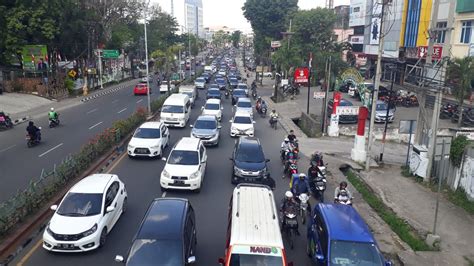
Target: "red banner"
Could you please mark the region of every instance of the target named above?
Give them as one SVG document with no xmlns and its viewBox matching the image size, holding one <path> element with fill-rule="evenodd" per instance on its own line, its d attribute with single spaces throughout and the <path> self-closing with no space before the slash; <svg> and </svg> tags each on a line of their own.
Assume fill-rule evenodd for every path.
<svg viewBox="0 0 474 266">
<path fill-rule="evenodd" d="M 308 83 L 309 77 L 309 69 L 306 67 L 302 67 L 300 68 L 296 68 L 295 72 L 294 73 L 294 83 Z"/>
<path fill-rule="evenodd" d="M 333 100 L 334 98 L 333 105 L 333 114 L 336 114 L 336 110 L 339 105 L 341 98 L 341 93 L 336 91 L 335 91 L 333 95 Z"/>
</svg>

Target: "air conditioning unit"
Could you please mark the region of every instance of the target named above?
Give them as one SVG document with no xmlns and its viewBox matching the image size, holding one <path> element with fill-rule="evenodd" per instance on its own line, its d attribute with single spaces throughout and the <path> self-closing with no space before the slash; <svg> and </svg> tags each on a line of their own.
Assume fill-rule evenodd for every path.
<svg viewBox="0 0 474 266">
<path fill-rule="evenodd" d="M 414 174 L 423 178 L 426 178 L 428 163 L 428 150 L 425 146 L 413 145 L 412 148 L 410 158 L 410 172 Z"/>
</svg>

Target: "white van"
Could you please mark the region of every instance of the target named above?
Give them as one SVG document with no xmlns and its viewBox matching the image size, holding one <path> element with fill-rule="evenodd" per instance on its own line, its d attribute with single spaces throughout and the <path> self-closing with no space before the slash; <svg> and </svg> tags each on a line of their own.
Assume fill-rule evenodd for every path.
<svg viewBox="0 0 474 266">
<path fill-rule="evenodd" d="M 219 263 L 224 266 L 237 265 L 233 263 L 237 261 L 245 262 L 245 265 L 269 265 L 292 266 L 294 263 L 287 261 L 278 219 L 279 215 L 275 203 L 272 191 L 268 186 L 255 184 L 247 184 L 243 183 L 238 185 L 234 190 L 229 204 L 228 225 L 226 240 L 225 257 L 219 259 Z"/>
<path fill-rule="evenodd" d="M 185 94 L 171 94 L 165 101 L 161 109 L 161 120 L 164 124 L 168 126 L 181 127 L 185 127 L 190 117 L 191 107 L 191 102 L 189 96 Z"/>
<path fill-rule="evenodd" d="M 184 85 L 179 87 L 179 93 L 182 94 L 187 94 L 190 99 L 192 107 L 195 105 L 195 101 L 197 98 L 197 90 L 195 86 L 189 85 Z"/>
<path fill-rule="evenodd" d="M 212 66 L 208 65 L 204 67 L 204 71 L 208 71 L 209 72 L 214 73 L 214 70 Z"/>
</svg>

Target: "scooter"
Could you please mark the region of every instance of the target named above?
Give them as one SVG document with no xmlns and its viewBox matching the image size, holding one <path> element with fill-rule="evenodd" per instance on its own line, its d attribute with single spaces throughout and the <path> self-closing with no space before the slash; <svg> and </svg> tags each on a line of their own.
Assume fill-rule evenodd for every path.
<svg viewBox="0 0 474 266">
<path fill-rule="evenodd" d="M 229 99 L 230 93 L 229 94 L 229 90 L 226 89 L 225 92 L 225 98 L 228 99 Z"/>
<path fill-rule="evenodd" d="M 30 148 L 37 145 L 41 142 L 41 131 L 40 133 L 41 127 L 38 127 L 39 131 L 36 134 L 36 138 L 34 139 L 33 140 L 29 134 L 26 135 L 27 144 L 27 147 Z"/>
<path fill-rule="evenodd" d="M 272 116 L 269 121 L 271 127 L 275 129 L 276 131 L 277 129 L 277 124 L 278 118 L 274 116 Z"/>
<path fill-rule="evenodd" d="M 309 198 L 308 194 L 304 193 L 301 193 L 298 197 L 298 198 L 300 202 L 300 213 L 302 224 L 305 224 L 307 215 L 308 215 L 308 209 L 311 210 L 311 208 L 309 204 Z"/>
<path fill-rule="evenodd" d="M 252 96 L 254 100 L 257 99 L 257 94 L 256 89 L 252 89 Z"/>
<path fill-rule="evenodd" d="M 55 128 L 53 127 L 59 126 L 60 122 L 59 118 L 59 114 L 58 117 L 55 119 L 49 119 L 49 127 L 51 128 Z"/>
<path fill-rule="evenodd" d="M 294 244 L 293 237 L 298 234 L 298 227 L 297 212 L 298 211 L 293 208 L 290 209 L 286 211 L 285 210 L 282 227 L 288 242 L 289 242 L 291 250 L 292 249 L 294 248 Z"/>
<path fill-rule="evenodd" d="M 341 190 L 337 199 L 335 199 L 335 203 L 339 203 L 340 204 L 352 206 L 352 198 L 349 198 L 349 197 L 346 190 L 344 189 L 342 190 Z"/>
<path fill-rule="evenodd" d="M 260 111 L 259 111 L 262 118 L 265 118 L 267 113 L 267 108 L 266 106 L 262 106 L 260 109 Z"/>
<path fill-rule="evenodd" d="M 2 112 L 0 112 L 0 128 L 6 128 L 4 129 L 12 128 L 13 126 L 13 124 L 9 116 Z"/>
<path fill-rule="evenodd" d="M 326 190 L 326 186 L 327 180 L 323 177 L 318 176 L 318 178 L 311 180 L 310 181 L 310 188 L 315 198 L 319 199 L 322 204 L 324 201 L 324 191 Z"/>
</svg>

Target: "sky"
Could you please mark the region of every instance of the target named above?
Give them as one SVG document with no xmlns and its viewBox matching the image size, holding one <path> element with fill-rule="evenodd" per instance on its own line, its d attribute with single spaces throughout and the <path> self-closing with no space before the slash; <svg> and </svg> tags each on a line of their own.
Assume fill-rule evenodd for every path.
<svg viewBox="0 0 474 266">
<path fill-rule="evenodd" d="M 217 27 L 226 26 L 230 28 L 237 29 L 247 33 L 251 31 L 251 27 L 243 15 L 241 8 L 245 2 L 245 0 L 202 0 L 203 4 L 203 13 L 204 27 Z M 298 6 L 302 9 L 308 9 L 325 6 L 326 0 L 298 0 Z M 174 9 L 175 15 L 180 25 L 184 25 L 184 0 L 174 0 Z M 158 3 L 163 9 L 163 10 L 169 13 L 171 12 L 171 0 L 151 0 L 151 3 Z M 350 4 L 350 0 L 334 0 L 334 6 L 345 4 Z"/>
</svg>

